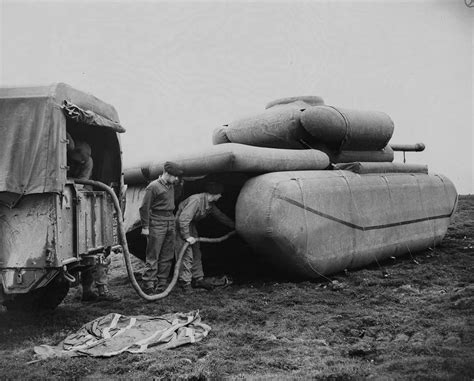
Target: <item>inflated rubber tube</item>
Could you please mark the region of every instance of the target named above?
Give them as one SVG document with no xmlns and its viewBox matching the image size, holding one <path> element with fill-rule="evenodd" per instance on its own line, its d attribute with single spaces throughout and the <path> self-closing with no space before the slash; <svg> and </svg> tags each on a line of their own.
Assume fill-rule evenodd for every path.
<svg viewBox="0 0 474 381">
<path fill-rule="evenodd" d="M 261 114 L 247 118 L 241 119 L 229 125 L 225 125 L 217 128 L 213 131 L 212 138 L 212 144 L 239 143 L 265 147 L 282 148 L 308 148 L 301 144 L 301 139 L 305 137 L 309 137 L 301 127 L 299 120 L 299 116 L 300 112 L 309 107 L 325 104 L 323 98 L 311 95 L 277 99 L 267 104 L 264 109 L 273 108 L 269 114 L 267 111 Z M 263 131 L 252 131 L 253 127 Z M 261 133 L 266 134 L 266 136 L 257 136 Z M 226 134 L 230 130 L 231 138 Z M 240 131 L 231 131 L 234 129 L 239 129 Z"/>
<path fill-rule="evenodd" d="M 303 111 L 300 116 L 302 126 L 317 142 L 321 142 L 335 147 L 339 150 L 357 150 L 366 151 L 383 149 L 391 138 L 394 130 L 394 123 L 388 115 L 382 112 L 374 111 L 364 111 L 339 108 L 328 106 L 314 106 Z"/>
<path fill-rule="evenodd" d="M 451 181 L 442 175 L 430 175 L 417 173 L 377 174 L 361 175 L 346 171 L 302 171 L 265 174 L 251 179 L 242 188 L 236 204 L 236 228 L 238 233 L 252 248 L 256 255 L 264 255 L 266 260 L 283 269 L 291 278 L 312 279 L 347 269 L 357 268 L 393 256 L 398 256 L 432 247 L 439 243 L 445 235 L 457 203 L 457 193 Z"/>
<path fill-rule="evenodd" d="M 231 172 L 264 173 L 279 171 L 319 169 L 327 169 L 330 163 L 328 155 L 318 150 L 289 150 L 248 146 L 240 144 L 229 143 L 209 147 L 209 149 L 182 157 L 170 157 L 169 160 L 175 162 L 181 166 L 185 176 L 196 176 L 207 175 L 212 173 Z M 157 178 L 163 171 L 163 162 L 155 162 L 124 170 L 125 184 L 142 184 Z"/>
<path fill-rule="evenodd" d="M 305 108 L 309 106 L 324 105 L 324 99 L 318 96 L 296 96 L 294 97 L 290 97 L 282 98 L 269 102 L 264 108 L 267 109 L 277 106 L 281 106 L 283 105 L 292 107 Z"/>
<path fill-rule="evenodd" d="M 355 151 L 344 150 L 339 152 L 337 151 L 327 151 L 328 154 L 332 163 L 347 163 L 359 161 L 366 162 L 392 162 L 394 159 L 394 153 L 390 146 L 386 146 L 384 149 L 371 151 L 363 151 L 353 150 Z"/>
<path fill-rule="evenodd" d="M 225 132 L 226 137 L 230 142 L 262 147 L 290 149 L 300 149 L 307 148 L 300 142 L 311 137 L 303 128 L 300 121 L 300 115 L 302 112 L 299 108 L 285 107 L 275 107 L 266 110 L 262 113 L 245 118 L 229 123 L 227 128 L 219 133 Z"/>
<path fill-rule="evenodd" d="M 351 163 L 342 163 L 334 165 L 333 169 L 338 170 L 348 170 L 352 172 L 361 174 L 374 173 L 423 173 L 428 174 L 428 166 L 419 164 L 394 163 L 380 162 L 353 162 Z"/>
<path fill-rule="evenodd" d="M 390 144 L 390 146 L 394 151 L 413 152 L 420 152 L 424 151 L 425 147 L 424 143 L 416 143 L 414 144 Z"/>
<path fill-rule="evenodd" d="M 212 136 L 212 144 L 215 145 L 221 144 L 230 143 L 230 141 L 226 133 L 226 126 L 222 126 L 215 129 L 214 130 Z"/>
</svg>

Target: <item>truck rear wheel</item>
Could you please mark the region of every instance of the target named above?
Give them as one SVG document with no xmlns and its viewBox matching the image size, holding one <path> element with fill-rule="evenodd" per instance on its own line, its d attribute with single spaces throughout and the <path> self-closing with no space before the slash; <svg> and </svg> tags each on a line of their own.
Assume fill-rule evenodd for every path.
<svg viewBox="0 0 474 381">
<path fill-rule="evenodd" d="M 31 312 L 36 312 L 44 310 L 53 310 L 59 305 L 66 296 L 69 290 L 69 282 L 61 275 L 54 278 L 49 284 L 41 288 L 33 290 L 25 294 L 20 294 L 11 300 L 4 301 L 4 305 L 8 311 Z"/>
</svg>

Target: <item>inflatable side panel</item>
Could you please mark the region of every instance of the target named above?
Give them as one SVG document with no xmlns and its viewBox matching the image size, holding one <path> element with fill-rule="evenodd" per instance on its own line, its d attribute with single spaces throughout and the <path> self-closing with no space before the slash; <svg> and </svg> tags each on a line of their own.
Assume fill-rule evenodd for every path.
<svg viewBox="0 0 474 381">
<path fill-rule="evenodd" d="M 358 150 L 351 151 L 345 150 L 338 152 L 334 152 L 328 151 L 329 156 L 332 163 L 349 163 L 358 161 L 369 162 L 392 162 L 394 159 L 394 153 L 390 146 L 386 146 L 384 149 L 371 151 L 356 151 Z"/>
<path fill-rule="evenodd" d="M 374 111 L 364 111 L 339 108 L 328 106 L 318 106 L 308 108 L 301 113 L 301 122 L 304 128 L 315 140 L 338 148 L 338 150 L 379 150 L 384 148 L 392 136 L 394 129 L 394 123 L 388 115 L 382 112 Z"/>
<path fill-rule="evenodd" d="M 363 266 L 375 261 L 425 249 L 439 243 L 445 235 L 456 205 L 457 193 L 452 183 L 444 176 L 421 174 L 374 174 L 360 175 L 347 171 L 304 171 L 272 173 L 259 176 L 248 181 L 240 193 L 236 207 L 237 231 L 257 252 L 267 256 L 274 264 L 287 270 L 289 276 L 307 279 Z"/>
<path fill-rule="evenodd" d="M 214 173 L 231 172 L 264 173 L 269 172 L 293 170 L 324 169 L 329 166 L 329 158 L 327 154 L 317 150 L 289 150 L 255 147 L 231 143 L 211 147 L 205 151 L 198 152 L 181 157 L 171 157 L 167 159 L 179 164 L 183 168 L 185 176 L 200 176 Z M 153 163 L 147 163 L 137 168 L 130 168 L 125 171 L 125 184 L 140 184 L 156 178 L 163 172 L 164 161 Z"/>
<path fill-rule="evenodd" d="M 427 165 L 416 164 L 398 163 L 372 162 L 354 162 L 350 163 L 343 163 L 334 165 L 334 169 L 339 170 L 348 170 L 357 173 L 361 174 L 374 173 L 421 173 L 428 174 L 428 169 Z"/>
<path fill-rule="evenodd" d="M 128 186 L 126 192 L 126 205 L 124 217 L 125 231 L 128 232 L 140 227 L 141 227 L 140 215 L 139 210 L 140 207 L 146 192 L 146 188 L 147 184 Z"/>
</svg>

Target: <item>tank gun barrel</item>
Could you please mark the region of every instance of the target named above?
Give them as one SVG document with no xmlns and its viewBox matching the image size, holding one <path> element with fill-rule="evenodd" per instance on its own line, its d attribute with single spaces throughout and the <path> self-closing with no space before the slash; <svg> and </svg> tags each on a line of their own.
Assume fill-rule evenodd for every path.
<svg viewBox="0 0 474 381">
<path fill-rule="evenodd" d="M 393 150 L 394 151 L 415 152 L 419 152 L 424 151 L 425 147 L 424 143 L 417 143 L 413 144 L 390 144 L 390 146 Z"/>
</svg>

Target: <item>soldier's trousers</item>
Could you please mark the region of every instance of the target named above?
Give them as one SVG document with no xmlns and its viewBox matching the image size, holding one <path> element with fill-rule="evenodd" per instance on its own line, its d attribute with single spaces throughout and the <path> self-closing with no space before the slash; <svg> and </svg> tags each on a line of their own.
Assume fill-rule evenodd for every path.
<svg viewBox="0 0 474 381">
<path fill-rule="evenodd" d="M 204 276 L 202 261 L 202 255 L 199 242 L 197 242 L 193 245 L 188 246 L 183 256 L 179 277 L 179 281 L 185 283 L 189 283 L 192 279 L 197 280 L 201 280 Z M 185 242 L 182 238 L 178 232 L 177 237 L 177 244 L 176 251 L 179 255 L 179 251 Z M 196 227 L 192 222 L 189 227 L 191 236 L 198 238 L 198 233 Z"/>
<path fill-rule="evenodd" d="M 175 238 L 175 220 L 150 220 L 148 242 L 146 252 L 146 260 L 145 269 L 142 278 L 146 288 L 150 288 L 154 287 L 155 283 L 164 284 L 166 283 L 170 272 L 174 256 Z"/>
<path fill-rule="evenodd" d="M 90 289 L 94 281 L 96 286 L 107 285 L 108 281 L 107 277 L 108 269 L 110 262 L 110 258 L 106 258 L 104 263 L 99 263 L 93 266 L 82 271 L 81 278 L 81 282 L 83 289 Z"/>
</svg>

